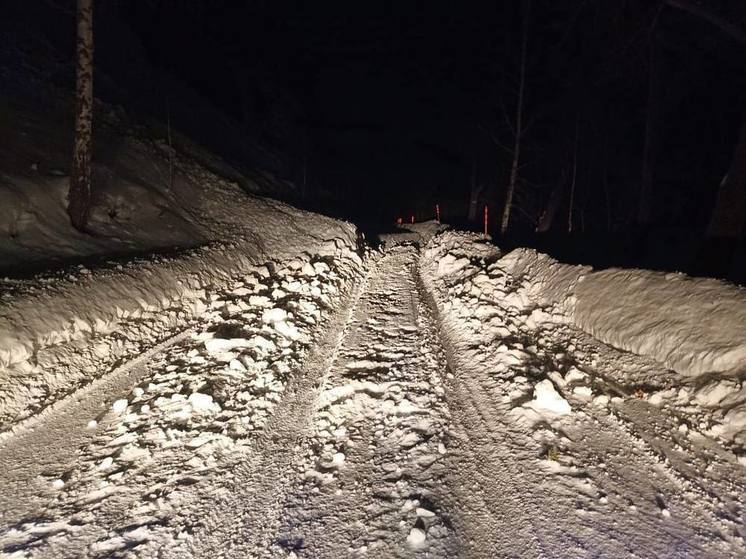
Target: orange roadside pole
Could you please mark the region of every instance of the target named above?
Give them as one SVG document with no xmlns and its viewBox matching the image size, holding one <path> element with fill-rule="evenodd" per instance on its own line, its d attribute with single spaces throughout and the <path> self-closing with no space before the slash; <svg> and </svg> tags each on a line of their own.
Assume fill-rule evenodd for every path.
<svg viewBox="0 0 746 559">
<path fill-rule="evenodd" d="M 485 203 L 484 210 L 484 234 L 487 235 L 488 233 L 488 207 Z"/>
<path fill-rule="evenodd" d="M 439 204 L 436 204 L 435 208 L 436 210 L 436 220 L 439 224 L 440 222 L 440 211 Z"/>
</svg>

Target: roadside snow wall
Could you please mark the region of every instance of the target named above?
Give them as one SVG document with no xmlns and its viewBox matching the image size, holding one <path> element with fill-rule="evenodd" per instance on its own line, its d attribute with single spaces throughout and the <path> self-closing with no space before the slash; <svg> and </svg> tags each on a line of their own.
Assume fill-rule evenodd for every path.
<svg viewBox="0 0 746 559">
<path fill-rule="evenodd" d="M 588 274 L 578 283 L 575 291 L 577 302 L 573 319 L 577 325 L 597 338 L 611 345 L 640 354 L 651 356 L 682 374 L 692 376 L 708 372 L 738 372 L 746 370 L 746 290 L 722 281 L 642 270 L 611 269 Z"/>
<path fill-rule="evenodd" d="M 746 290 L 728 283 L 712 279 L 692 278 L 684 275 L 642 270 L 612 269 L 594 272 L 591 267 L 566 265 L 532 249 L 516 249 L 499 259 L 495 264 L 522 286 L 512 296 L 526 298 L 539 307 L 554 307 L 564 319 L 609 345 L 653 358 L 686 377 L 711 372 L 735 373 L 746 371 Z M 458 239 L 453 232 L 435 236 L 428 246 L 453 246 L 440 257 L 440 266 L 457 266 L 459 261 L 468 262 L 463 246 L 457 251 Z M 477 243 L 478 252 L 484 252 L 482 245 Z"/>
<path fill-rule="evenodd" d="M 230 240 L 168 256 L 154 256 L 132 260 L 124 264 L 113 263 L 92 271 L 80 266 L 55 275 L 39 276 L 29 280 L 0 282 L 4 292 L 0 305 L 0 432 L 41 409 L 190 325 L 210 304 L 211 292 L 251 273 L 270 275 L 274 266 L 301 266 L 312 260 L 332 258 L 360 267 L 355 227 L 350 224 L 301 211 L 271 200 L 251 199 L 242 195 L 234 201 L 233 209 L 241 219 L 237 235 Z"/>
<path fill-rule="evenodd" d="M 572 266 L 559 263 L 548 256 L 529 249 L 516 249 L 500 260 L 500 266 L 514 277 L 526 279 L 528 295 L 540 305 L 558 305 L 570 321 L 598 339 L 615 347 L 653 358 L 683 375 L 694 376 L 708 372 L 733 372 L 746 369 L 746 290 L 718 280 L 689 277 L 685 275 L 634 269 L 611 269 L 594 272 L 590 267 Z"/>
</svg>

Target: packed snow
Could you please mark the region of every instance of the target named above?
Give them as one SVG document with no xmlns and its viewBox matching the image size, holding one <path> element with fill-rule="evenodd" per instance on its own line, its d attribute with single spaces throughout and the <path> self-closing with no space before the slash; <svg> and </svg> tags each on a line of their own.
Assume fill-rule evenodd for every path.
<svg viewBox="0 0 746 559">
<path fill-rule="evenodd" d="M 352 226 L 269 204 L 279 228 L 257 226 L 247 240 L 90 268 L 74 276 L 44 275 L 17 284 L 3 303 L 3 433 L 0 437 L 0 552 L 16 557 L 186 557 L 199 556 L 242 557 L 734 557 L 746 555 L 744 512 L 746 489 L 746 390 L 743 384 L 742 332 L 730 330 L 742 317 L 743 292 L 725 283 L 652 273 L 567 266 L 534 251 L 520 250 L 504 255 L 483 235 L 451 231 L 431 221 L 387 236 L 381 249 L 360 251 Z M 721 295 L 728 306 L 704 303 Z M 650 307 L 666 310 L 657 321 Z M 706 326 L 695 340 L 697 320 Z M 665 297 L 682 297 L 679 307 Z M 652 339 L 640 341 L 645 327 Z"/>
</svg>

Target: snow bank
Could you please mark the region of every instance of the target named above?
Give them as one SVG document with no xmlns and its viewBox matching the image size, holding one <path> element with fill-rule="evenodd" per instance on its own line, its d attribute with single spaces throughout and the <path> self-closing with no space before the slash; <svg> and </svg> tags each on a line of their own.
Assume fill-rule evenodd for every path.
<svg viewBox="0 0 746 559">
<path fill-rule="evenodd" d="M 268 234 L 259 243 L 250 238 L 187 251 L 176 256 L 153 257 L 91 271 L 79 266 L 64 276 L 41 277 L 13 284 L 14 294 L 5 294 L 0 306 L 0 429 L 51 403 L 76 387 L 102 375 L 120 362 L 133 357 L 188 325 L 202 314 L 210 304 L 212 292 L 254 272 L 269 276 L 278 262 L 291 263 L 300 269 L 313 258 L 332 258 L 360 265 L 353 226 L 339 222 L 329 227 L 330 220 L 320 219 L 326 227 L 314 229 L 314 218 L 306 217 L 305 229 L 296 223 L 297 231 L 287 233 L 287 242 L 280 244 Z"/>
<path fill-rule="evenodd" d="M 746 290 L 718 280 L 687 277 L 682 274 L 671 274 L 642 270 L 626 270 L 613 269 L 591 273 L 578 283 L 575 293 L 578 302 L 574 314 L 574 322 L 581 328 L 607 343 L 636 353 L 653 357 L 679 373 L 692 376 L 708 372 L 733 372 L 746 370 Z"/>
<path fill-rule="evenodd" d="M 547 255 L 531 249 L 517 249 L 502 257 L 498 263 L 498 267 L 514 278 L 514 282 L 522 284 L 522 292 L 536 304 L 542 306 L 556 305 L 569 316 L 573 315 L 577 301 L 575 294 L 576 287 L 579 280 L 591 271 L 591 267 L 571 266 L 559 263 Z"/>
<path fill-rule="evenodd" d="M 577 371 L 565 368 L 560 372 L 561 353 L 565 350 L 537 335 L 537 323 L 561 319 L 561 315 L 553 316 L 536 312 L 536 306 L 527 295 L 523 282 L 506 272 L 498 250 L 485 235 L 448 231 L 433 238 L 422 251 L 420 277 L 437 310 L 441 328 L 441 336 L 453 374 L 481 386 L 492 386 L 502 397 L 496 400 L 482 401 L 482 405 L 501 414 L 511 422 L 534 424 L 542 423 L 554 424 L 573 411 L 565 396 L 570 383 L 587 382 L 587 378 L 577 379 Z M 567 280 L 567 275 L 560 270 L 548 270 L 545 277 L 557 277 Z M 531 266 L 528 261 L 516 269 L 527 273 Z M 547 262 L 541 255 L 534 255 L 533 264 Z M 539 365 L 556 362 L 558 368 L 553 370 Z M 484 395 L 474 395 L 478 402 Z"/>
<path fill-rule="evenodd" d="M 66 211 L 70 141 L 69 128 L 59 116 L 70 108 L 52 97 L 45 108 L 0 98 L 6 118 L 0 127 L 11 140 L 0 145 L 0 221 L 7 230 L 0 231 L 0 270 L 17 278 L 32 264 L 36 270 L 71 261 L 79 265 L 27 279 L 0 278 L 0 430 L 50 403 L 190 325 L 201 316 L 216 291 L 254 272 L 270 277 L 276 268 L 292 264 L 302 274 L 304 265 L 322 266 L 324 257 L 360 264 L 355 226 L 290 207 L 280 202 L 248 195 L 245 190 L 255 190 L 254 180 L 175 132 L 173 145 L 133 122 L 121 110 L 97 103 L 92 205 L 88 235 L 72 229 Z"/>
<path fill-rule="evenodd" d="M 516 421 L 553 421 L 573 411 L 575 406 L 608 407 L 610 399 L 643 400 L 653 406 L 677 411 L 680 432 L 692 431 L 694 438 L 706 434 L 733 446 L 734 459 L 746 464 L 746 384 L 741 377 L 746 367 L 746 330 L 746 291 L 723 282 L 649 271 L 613 269 L 597 272 L 588 267 L 565 265 L 533 250 L 519 249 L 499 258 L 498 250 L 481 236 L 449 231 L 435 236 L 422 250 L 421 278 L 438 309 L 446 345 L 456 360 L 453 369 L 473 377 L 486 371 L 491 381 L 500 378 L 503 401 L 491 402 L 492 407 L 508 407 Z"/>
<path fill-rule="evenodd" d="M 538 305 L 559 307 L 569 320 L 598 339 L 613 346 L 655 359 L 683 375 L 694 376 L 708 372 L 735 372 L 746 368 L 746 290 L 719 280 L 688 277 L 684 275 L 642 270 L 611 269 L 595 272 L 589 267 L 573 266 L 559 263 L 550 257 L 528 249 L 516 249 L 501 259 L 499 265 L 517 280 L 526 282 L 525 293 Z"/>
<path fill-rule="evenodd" d="M 498 260 L 494 266 L 509 276 L 517 288 L 509 297 L 520 298 L 538 307 L 551 309 L 556 318 L 570 322 L 609 345 L 652 358 L 683 375 L 694 376 L 709 372 L 738 372 L 746 368 L 746 290 L 721 281 L 653 271 L 612 269 L 595 272 L 588 266 L 573 266 L 560 263 L 548 256 L 529 249 L 516 249 Z M 427 253 L 432 258 L 437 254 L 437 275 L 449 273 L 469 262 L 470 258 L 485 258 L 485 244 L 456 234 L 447 233 L 436 236 L 431 242 Z"/>
</svg>

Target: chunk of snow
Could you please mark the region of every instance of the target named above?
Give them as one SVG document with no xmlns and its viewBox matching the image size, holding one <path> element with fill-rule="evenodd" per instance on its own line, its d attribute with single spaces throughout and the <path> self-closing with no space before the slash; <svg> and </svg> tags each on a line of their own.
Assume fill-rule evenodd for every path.
<svg viewBox="0 0 746 559">
<path fill-rule="evenodd" d="M 229 369 L 237 371 L 242 371 L 240 372 L 246 371 L 246 367 L 239 361 L 235 359 L 232 359 L 229 363 Z"/>
<path fill-rule="evenodd" d="M 214 402 L 212 396 L 199 392 L 195 392 L 189 395 L 188 400 L 193 410 L 198 413 L 209 412 L 215 412 L 220 411 L 220 406 Z"/>
<path fill-rule="evenodd" d="M 555 414 L 562 415 L 567 414 L 571 412 L 571 408 L 569 404 L 556 390 L 553 384 L 550 380 L 546 379 L 536 384 L 534 388 L 534 399 L 529 405 L 535 409 L 548 411 Z"/>
<path fill-rule="evenodd" d="M 415 511 L 417 516 L 420 517 L 427 518 L 431 518 L 435 516 L 434 512 L 427 509 L 421 507 L 417 507 Z"/>
<path fill-rule="evenodd" d="M 239 348 L 251 346 L 249 340 L 242 338 L 233 338 L 229 339 L 219 338 L 214 338 L 205 341 L 205 349 L 212 354 L 223 353 Z"/>
<path fill-rule="evenodd" d="M 409 534 L 407 538 L 407 542 L 412 546 L 416 547 L 420 546 L 425 542 L 426 538 L 426 534 L 424 530 L 415 527 L 411 529 Z"/>
<path fill-rule="evenodd" d="M 283 309 L 275 307 L 270 309 L 265 310 L 262 315 L 262 320 L 264 323 L 271 324 L 287 320 L 287 312 Z"/>
<path fill-rule="evenodd" d="M 301 272 L 303 275 L 311 277 L 316 275 L 316 271 L 312 265 L 310 263 L 306 262 L 303 266 L 301 270 Z"/>
<path fill-rule="evenodd" d="M 123 413 L 126 409 L 129 403 L 127 399 L 119 399 L 112 404 L 112 408 L 113 412 L 119 414 Z"/>
<path fill-rule="evenodd" d="M 273 324 L 276 331 L 286 338 L 293 340 L 297 340 L 301 337 L 300 333 L 294 325 L 283 320 L 284 321 L 278 321 Z"/>
<path fill-rule="evenodd" d="M 249 299 L 249 305 L 257 307 L 268 307 L 272 305 L 271 301 L 269 297 L 258 295 L 252 295 Z"/>
</svg>

